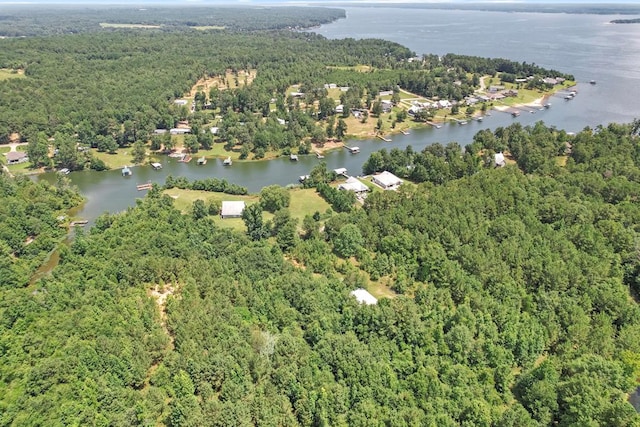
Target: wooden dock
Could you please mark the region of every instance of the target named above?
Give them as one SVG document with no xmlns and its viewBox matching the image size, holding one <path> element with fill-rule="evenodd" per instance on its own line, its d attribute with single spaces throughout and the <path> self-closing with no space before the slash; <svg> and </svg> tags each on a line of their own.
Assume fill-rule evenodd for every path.
<svg viewBox="0 0 640 427">
<path fill-rule="evenodd" d="M 154 185 L 150 182 L 146 183 L 137 185 L 136 187 L 138 191 L 150 190 L 153 186 Z"/>
<path fill-rule="evenodd" d="M 378 138 L 386 142 L 392 142 L 392 140 L 381 135 L 376 135 Z"/>
<path fill-rule="evenodd" d="M 404 135 L 408 135 L 411 134 L 407 131 L 403 130 L 399 131 Z"/>
<path fill-rule="evenodd" d="M 359 153 L 360 150 L 359 147 L 355 146 L 351 147 L 345 145 L 344 148 L 346 148 L 351 154 L 355 154 Z"/>
<path fill-rule="evenodd" d="M 87 220 L 75 220 L 77 221 L 73 221 L 70 223 L 70 227 L 80 226 L 84 226 L 88 224 L 89 221 Z"/>
</svg>

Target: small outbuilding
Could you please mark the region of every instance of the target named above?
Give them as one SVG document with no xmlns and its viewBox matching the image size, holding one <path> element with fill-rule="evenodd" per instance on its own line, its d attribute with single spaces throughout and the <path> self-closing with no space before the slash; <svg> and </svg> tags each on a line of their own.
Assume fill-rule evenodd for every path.
<svg viewBox="0 0 640 427">
<path fill-rule="evenodd" d="M 402 180 L 393 174 L 387 171 L 381 173 L 372 177 L 372 181 L 377 185 L 386 190 L 394 190 L 398 188 L 403 182 Z"/>
<path fill-rule="evenodd" d="M 494 154 L 494 166 L 497 167 L 504 167 L 506 164 L 505 155 L 501 152 Z"/>
<path fill-rule="evenodd" d="M 27 161 L 28 161 L 28 156 L 25 152 L 15 151 L 14 152 L 10 152 L 6 153 L 7 163 L 8 165 L 17 164 L 23 163 Z"/>
<path fill-rule="evenodd" d="M 378 300 L 371 294 L 366 290 L 362 288 L 359 288 L 349 293 L 354 296 L 358 302 L 358 303 L 362 304 L 371 305 L 376 305 Z"/>
<path fill-rule="evenodd" d="M 220 215 L 221 215 L 221 218 L 238 218 L 242 217 L 242 214 L 245 208 L 245 201 L 223 201 L 222 203 Z"/>
</svg>

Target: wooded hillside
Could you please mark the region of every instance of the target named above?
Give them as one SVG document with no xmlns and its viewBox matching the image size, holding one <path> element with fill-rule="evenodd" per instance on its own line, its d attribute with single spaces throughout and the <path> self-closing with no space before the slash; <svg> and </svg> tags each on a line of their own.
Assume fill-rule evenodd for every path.
<svg viewBox="0 0 640 427">
<path fill-rule="evenodd" d="M 613 125 L 576 135 L 567 167 L 525 174 L 515 166 L 482 169 L 475 174 L 438 185 L 428 184 L 372 194 L 363 207 L 328 218 L 323 232 L 304 221 L 308 230 L 283 251 L 276 241 L 217 228 L 206 214 L 182 215 L 172 205 L 173 201 L 156 190 L 125 214 L 102 216 L 90 232 L 78 235 L 70 247 L 61 251 L 61 263 L 51 276 L 28 288 L 2 283 L 0 303 L 0 399 L 1 425 L 82 424 L 117 425 L 363 425 L 513 426 L 638 425 L 639 418 L 626 398 L 640 376 L 640 312 L 636 303 L 638 267 L 638 139 L 630 125 Z M 384 281 L 400 294 L 371 306 L 359 306 L 349 292 L 358 287 L 377 286 Z M 533 146 L 556 130 L 526 128 L 521 132 Z"/>
</svg>

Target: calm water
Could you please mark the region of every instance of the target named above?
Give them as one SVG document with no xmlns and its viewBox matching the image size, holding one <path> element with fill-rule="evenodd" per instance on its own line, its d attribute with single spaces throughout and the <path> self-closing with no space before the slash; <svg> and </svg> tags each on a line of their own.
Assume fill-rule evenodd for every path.
<svg viewBox="0 0 640 427">
<path fill-rule="evenodd" d="M 523 113 L 516 120 L 506 113 L 494 112 L 482 122 L 470 122 L 465 126 L 451 125 L 414 131 L 409 135 L 392 135 L 392 142 L 384 142 L 378 139 L 348 142 L 361 148 L 361 153 L 353 156 L 345 150 L 328 153 L 325 160 L 329 168 L 346 167 L 351 175 L 360 175 L 362 165 L 371 152 L 384 148 L 403 148 L 409 145 L 418 150 L 435 142 L 447 143 L 453 140 L 465 146 L 479 129 L 510 125 L 515 120 L 525 125 L 541 120 L 550 125 L 575 132 L 587 127 L 614 122 L 629 122 L 640 115 L 640 25 L 616 25 L 607 23 L 618 16 L 489 12 L 389 8 L 347 8 L 347 18 L 314 30 L 329 38 L 384 38 L 405 45 L 420 55 L 424 53 L 454 53 L 490 57 L 499 57 L 528 62 L 574 74 L 579 83 L 577 89 L 579 94 L 573 101 L 565 101 L 560 97 L 553 97 L 550 101 L 553 105 L 549 110 L 537 111 L 533 114 Z M 74 172 L 68 176 L 88 200 L 79 216 L 91 220 L 105 211 L 117 212 L 135 204 L 135 199 L 145 194 L 136 190 L 136 184 L 148 182 L 164 183 L 167 174 L 195 178 L 218 177 L 246 187 L 252 192 L 258 192 L 264 185 L 274 184 L 285 185 L 297 182 L 298 176 L 307 174 L 319 162 L 314 156 L 301 156 L 299 162 L 291 162 L 287 157 L 270 161 L 242 163 L 237 161 L 230 167 L 223 166 L 221 161 L 210 160 L 207 165 L 198 166 L 195 161 L 186 164 L 167 158 L 163 161 L 163 169 L 157 171 L 148 166 L 133 168 L 133 176 L 124 179 L 119 171 L 99 172 Z M 589 80 L 596 80 L 598 85 L 589 85 Z"/>
</svg>

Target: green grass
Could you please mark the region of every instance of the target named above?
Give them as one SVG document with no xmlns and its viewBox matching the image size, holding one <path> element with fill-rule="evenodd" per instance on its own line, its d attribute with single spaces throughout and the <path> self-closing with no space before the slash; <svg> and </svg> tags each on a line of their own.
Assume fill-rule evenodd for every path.
<svg viewBox="0 0 640 427">
<path fill-rule="evenodd" d="M 220 202 L 225 201 L 245 201 L 246 205 L 250 205 L 259 202 L 259 195 L 256 194 L 243 196 L 220 193 L 173 188 L 164 192 L 174 199 L 174 206 L 182 212 L 186 213 L 190 212 L 192 205 L 195 200 L 202 200 L 207 203 L 213 200 Z M 297 188 L 291 190 L 291 201 L 289 209 L 292 217 L 298 220 L 298 225 L 301 226 L 303 218 L 308 214 L 312 215 L 317 211 L 324 214 L 330 206 L 326 201 L 316 193 L 315 189 L 301 189 Z M 216 224 L 222 227 L 242 231 L 246 230 L 242 219 L 238 218 L 221 219 L 219 216 L 211 216 Z M 263 211 L 263 217 L 265 222 L 273 218 L 273 214 Z"/>
<path fill-rule="evenodd" d="M 0 146 L 0 154 L 4 153 L 8 153 L 11 149 L 11 147 L 9 146 Z"/>
<path fill-rule="evenodd" d="M 95 149 L 91 150 L 92 154 L 97 158 L 105 162 L 108 168 L 113 169 L 118 169 L 127 166 L 133 165 L 133 157 L 131 153 L 132 147 L 126 148 L 119 148 L 114 155 L 106 152 L 100 152 Z M 149 153 L 145 162 L 145 163 L 154 162 L 159 162 L 163 156 L 155 153 Z"/>
<path fill-rule="evenodd" d="M 289 209 L 292 217 L 299 219 L 299 225 L 301 225 L 304 217 L 308 214 L 312 215 L 317 211 L 323 214 L 330 206 L 313 188 L 305 189 L 296 188 L 291 190 L 291 201 Z"/>
<path fill-rule="evenodd" d="M 4 69 L 0 69 L 0 81 L 1 81 L 13 78 L 25 78 L 24 72 L 21 70 Z"/>
<path fill-rule="evenodd" d="M 99 23 L 100 27 L 105 28 L 137 28 L 148 29 L 161 28 L 161 26 L 160 25 L 156 25 L 134 24 L 112 23 Z"/>
<path fill-rule="evenodd" d="M 17 164 L 7 165 L 7 167 L 12 174 L 27 174 L 33 171 L 30 167 L 31 163 L 27 161 L 27 162 Z"/>
</svg>

